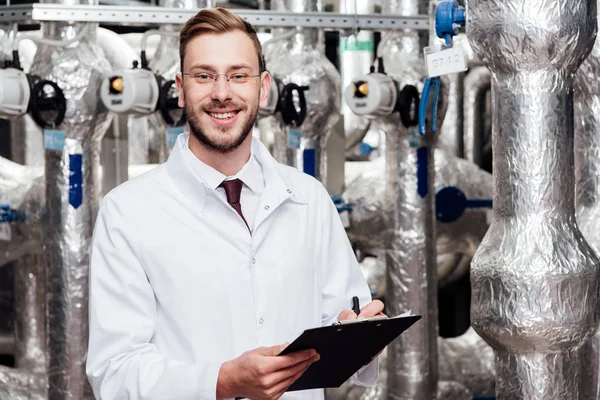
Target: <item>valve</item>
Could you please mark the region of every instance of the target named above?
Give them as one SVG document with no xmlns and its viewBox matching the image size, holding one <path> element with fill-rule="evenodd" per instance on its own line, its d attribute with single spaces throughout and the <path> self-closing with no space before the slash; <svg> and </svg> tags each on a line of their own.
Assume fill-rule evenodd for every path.
<svg viewBox="0 0 600 400">
<path fill-rule="evenodd" d="M 435 24 L 436 35 L 440 38 L 444 39 L 445 43 L 441 49 L 447 49 L 452 47 L 453 43 L 453 36 L 458 35 L 458 28 L 465 25 L 466 20 L 464 7 L 461 7 L 456 0 L 441 1 L 436 7 Z M 427 108 L 432 85 L 434 89 L 431 132 L 436 133 L 437 115 L 437 108 L 440 80 L 440 76 L 434 76 L 426 79 L 423 90 L 420 104 L 419 121 L 419 133 L 424 136 L 426 133 L 426 116 Z"/>
<path fill-rule="evenodd" d="M 363 116 L 368 119 L 373 119 L 388 116 L 397 111 L 404 126 L 407 127 L 414 125 L 418 122 L 417 118 L 419 110 L 419 94 L 417 88 L 411 85 L 407 85 L 400 91 L 397 83 L 388 75 L 385 72 L 382 58 L 378 58 L 378 71 L 376 73 L 373 65 L 369 74 L 362 76 L 353 79 L 350 85 L 347 86 L 344 92 L 344 97 L 349 107 L 355 114 Z"/>
<path fill-rule="evenodd" d="M 55 127 L 63 122 L 66 111 L 66 99 L 62 90 L 55 82 L 42 79 L 38 76 L 24 73 L 20 66 L 18 51 L 13 51 L 13 60 L 5 63 L 5 68 L 0 71 L 0 118 L 7 119 L 15 119 L 29 112 L 35 122 L 42 128 Z"/>
<path fill-rule="evenodd" d="M 25 216 L 23 212 L 19 210 L 12 209 L 9 204 L 0 204 L 0 223 L 22 222 L 25 221 Z"/>
<path fill-rule="evenodd" d="M 459 189 L 451 186 L 441 188 L 436 194 L 435 201 L 436 218 L 441 222 L 450 223 L 459 219 L 467 208 L 492 208 L 494 202 L 490 199 L 467 199 L 466 195 Z"/>
<path fill-rule="evenodd" d="M 349 213 L 352 212 L 354 205 L 347 203 L 343 200 L 341 196 L 337 195 L 333 195 L 331 198 L 339 214 L 343 224 L 344 228 L 348 228 L 350 225 Z"/>
<path fill-rule="evenodd" d="M 300 127 L 306 118 L 307 112 L 307 104 L 305 95 L 305 91 L 309 90 L 309 86 L 303 86 L 293 83 L 284 84 L 279 78 L 273 78 L 271 87 L 269 93 L 268 101 L 267 105 L 259 110 L 259 114 L 264 117 L 280 112 L 285 125 L 289 127 Z"/>
<path fill-rule="evenodd" d="M 174 80 L 167 80 L 151 71 L 146 67 L 138 68 L 138 62 L 134 60 L 132 69 L 116 71 L 105 77 L 100 90 L 101 100 L 108 110 L 117 113 L 138 116 L 148 115 L 159 111 L 165 123 L 169 126 L 182 126 L 185 121 L 185 115 L 178 106 L 178 95 Z M 172 116 L 173 109 L 181 112 L 181 116 L 177 119 Z"/>
</svg>

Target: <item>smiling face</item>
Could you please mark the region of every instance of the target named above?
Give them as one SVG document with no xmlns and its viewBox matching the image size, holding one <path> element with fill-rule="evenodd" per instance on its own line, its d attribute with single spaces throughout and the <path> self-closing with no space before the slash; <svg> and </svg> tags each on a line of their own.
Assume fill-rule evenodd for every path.
<svg viewBox="0 0 600 400">
<path fill-rule="evenodd" d="M 260 71 L 258 56 L 253 43 L 247 34 L 237 29 L 226 33 L 204 33 L 191 39 L 186 45 L 183 69 L 183 75 L 177 74 L 176 82 L 179 93 L 179 106 L 184 108 L 192 134 L 209 150 L 225 153 L 233 151 L 250 138 L 250 134 L 257 117 L 259 107 L 266 106 L 270 84 L 269 73 Z M 214 77 L 218 73 L 216 83 Z"/>
</svg>

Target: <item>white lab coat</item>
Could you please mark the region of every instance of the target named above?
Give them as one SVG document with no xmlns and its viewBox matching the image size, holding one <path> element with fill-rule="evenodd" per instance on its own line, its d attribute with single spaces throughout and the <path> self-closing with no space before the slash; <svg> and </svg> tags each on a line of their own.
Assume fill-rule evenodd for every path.
<svg viewBox="0 0 600 400">
<path fill-rule="evenodd" d="M 86 370 L 96 398 L 104 400 L 125 399 L 180 400 L 215 399 L 218 373 L 221 364 L 251 349 L 290 342 L 306 328 L 332 324 L 341 310 L 350 308 L 352 296 L 358 295 L 363 306 L 371 300 L 370 291 L 362 275 L 335 207 L 323 186 L 313 178 L 297 170 L 277 163 L 258 139 L 253 139 L 253 150 L 263 168 L 266 187 L 260 198 L 252 236 L 237 213 L 213 190 L 205 186 L 186 160 L 188 134 L 181 134 L 166 164 L 116 188 L 103 198 L 95 227 L 91 254 L 89 320 L 90 324 L 89 348 Z M 379 374 L 376 359 L 353 377 L 359 384 L 373 386 Z M 283 399 L 323 399 L 323 389 L 285 393 Z"/>
</svg>

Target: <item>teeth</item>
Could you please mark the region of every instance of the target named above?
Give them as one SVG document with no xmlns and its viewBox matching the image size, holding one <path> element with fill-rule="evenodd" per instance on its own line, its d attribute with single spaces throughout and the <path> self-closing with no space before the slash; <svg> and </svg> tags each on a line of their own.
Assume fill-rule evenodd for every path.
<svg viewBox="0 0 600 400">
<path fill-rule="evenodd" d="M 227 119 L 231 118 L 235 116 L 235 113 L 210 113 L 211 116 L 218 119 Z"/>
</svg>

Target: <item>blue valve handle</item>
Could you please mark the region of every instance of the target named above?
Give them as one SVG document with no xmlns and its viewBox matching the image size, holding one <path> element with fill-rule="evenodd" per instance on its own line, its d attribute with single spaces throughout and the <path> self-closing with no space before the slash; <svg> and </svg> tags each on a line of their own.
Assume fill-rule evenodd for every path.
<svg viewBox="0 0 600 400">
<path fill-rule="evenodd" d="M 0 204 L 0 223 L 9 222 L 17 222 L 26 220 L 23 213 L 17 210 L 11 208 L 9 204 Z"/>
<path fill-rule="evenodd" d="M 331 198 L 337 209 L 338 213 L 342 212 L 347 211 L 351 212 L 353 209 L 353 205 L 351 204 L 345 203 L 341 197 L 342 196 L 336 195 L 332 195 Z"/>
<path fill-rule="evenodd" d="M 435 27 L 437 36 L 444 39 L 446 43 L 442 48 L 448 48 L 452 47 L 452 38 L 458 34 L 457 26 L 465 26 L 465 8 L 460 7 L 456 0 L 442 1 L 436 6 Z M 436 132 L 438 94 L 439 92 L 440 77 L 427 78 L 425 82 L 421 99 L 419 111 L 419 132 L 422 136 L 426 134 L 426 119 L 427 105 L 429 101 L 429 97 L 431 84 L 435 85 L 432 116 L 432 133 Z"/>
<path fill-rule="evenodd" d="M 422 95 L 420 100 L 419 111 L 419 132 L 421 136 L 426 136 L 426 122 L 427 106 L 429 101 L 429 97 L 431 90 L 431 86 L 433 83 L 434 87 L 433 109 L 432 114 L 432 132 L 435 133 L 436 131 L 437 115 L 437 105 L 439 93 L 440 81 L 440 77 L 433 78 L 427 78 L 425 81 Z"/>
<path fill-rule="evenodd" d="M 447 223 L 453 222 L 460 218 L 467 208 L 493 208 L 493 201 L 490 199 L 467 199 L 465 194 L 459 189 L 453 186 L 449 186 L 440 189 L 436 194 L 435 204 L 436 216 L 439 221 Z"/>
<path fill-rule="evenodd" d="M 465 12 L 464 8 L 460 7 L 456 0 L 451 0 L 449 1 L 444 1 L 438 4 L 436 8 L 436 28 L 436 35 L 441 38 L 445 39 L 447 45 L 452 46 L 452 36 L 456 36 L 459 32 L 454 25 L 465 26 Z"/>
<path fill-rule="evenodd" d="M 445 40 L 445 44 L 442 49 L 452 47 L 452 37 L 458 34 L 457 26 L 464 26 L 466 19 L 464 8 L 460 7 L 456 0 L 451 0 L 447 1 L 443 1 L 436 6 L 435 25 L 436 35 Z M 437 116 L 437 107 L 439 94 L 440 80 L 440 76 L 425 79 L 422 95 L 420 100 L 418 120 L 418 129 L 421 136 L 426 136 L 426 120 L 427 108 L 432 84 L 434 87 L 434 96 L 432 105 L 433 109 L 432 111 L 431 132 L 436 134 Z M 428 161 L 424 155 L 425 151 L 420 148 L 417 151 L 417 190 L 419 195 L 423 198 L 427 195 L 427 187 L 428 183 L 426 173 Z"/>
</svg>

